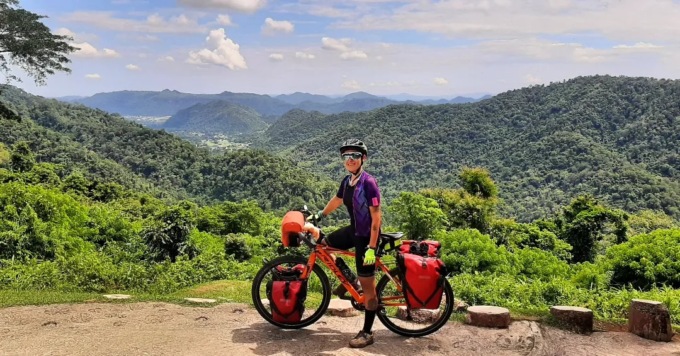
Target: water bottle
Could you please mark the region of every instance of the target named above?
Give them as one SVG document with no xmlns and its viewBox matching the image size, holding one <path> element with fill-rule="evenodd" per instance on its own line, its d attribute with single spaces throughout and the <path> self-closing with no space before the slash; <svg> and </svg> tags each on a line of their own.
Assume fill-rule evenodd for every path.
<svg viewBox="0 0 680 356">
<path fill-rule="evenodd" d="M 353 284 L 357 281 L 358 278 L 351 268 L 349 268 L 343 259 L 339 257 L 336 257 L 336 261 L 335 262 L 344 276 Z"/>
</svg>

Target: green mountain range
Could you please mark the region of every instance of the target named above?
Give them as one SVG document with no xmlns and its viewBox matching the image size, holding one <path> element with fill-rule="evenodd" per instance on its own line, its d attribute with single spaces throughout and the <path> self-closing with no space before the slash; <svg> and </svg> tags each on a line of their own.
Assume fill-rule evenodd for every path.
<svg viewBox="0 0 680 356">
<path fill-rule="evenodd" d="M 165 197 L 188 198 L 203 202 L 250 199 L 255 200 L 263 207 L 271 209 L 299 207 L 303 204 L 318 204 L 327 198 L 335 185 L 330 180 L 307 172 L 295 166 L 291 161 L 276 157 L 263 151 L 245 150 L 214 155 L 164 131 L 152 130 L 126 120 L 121 117 L 79 105 L 68 104 L 31 95 L 13 87 L 4 86 L 0 92 L 0 142 L 9 147 L 20 141 L 27 141 L 38 162 L 58 163 L 62 169 L 61 175 L 66 176 L 75 170 L 79 170 L 96 179 L 107 182 L 117 182 L 128 188 Z"/>
<path fill-rule="evenodd" d="M 302 164 L 332 176 L 340 175 L 343 169 L 336 149 L 345 138 L 356 137 L 366 140 L 370 151 L 367 170 L 375 174 L 385 194 L 392 197 L 402 190 L 415 190 L 432 187 L 456 187 L 458 171 L 464 166 L 479 166 L 487 168 L 500 187 L 504 213 L 522 220 L 529 220 L 550 214 L 579 193 L 590 193 L 615 206 L 631 211 L 646 209 L 662 210 L 676 218 L 680 217 L 680 81 L 605 76 L 578 78 L 545 86 L 536 86 L 510 91 L 480 102 L 467 104 L 426 106 L 416 105 L 394 105 L 369 112 L 332 115 L 292 111 L 271 126 L 257 146 L 276 152 L 288 153 Z"/>
</svg>

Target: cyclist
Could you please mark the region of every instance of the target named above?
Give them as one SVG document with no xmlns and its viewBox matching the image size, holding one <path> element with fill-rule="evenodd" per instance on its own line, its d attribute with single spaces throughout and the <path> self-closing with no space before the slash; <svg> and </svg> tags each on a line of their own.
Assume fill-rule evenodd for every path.
<svg viewBox="0 0 680 356">
<path fill-rule="evenodd" d="M 357 348 L 367 346 L 374 343 L 372 328 L 376 315 L 378 304 L 375 288 L 375 250 L 377 246 L 381 223 L 380 191 L 374 178 L 362 169 L 368 154 L 367 146 L 360 139 L 347 139 L 340 148 L 340 152 L 345 168 L 349 174 L 343 178 L 337 193 L 317 215 L 317 219 L 323 218 L 344 204 L 347 208 L 350 218 L 350 225 L 333 232 L 326 236 L 326 243 L 333 247 L 346 250 L 355 247 L 356 259 L 356 267 L 365 300 L 365 319 L 363 328 L 349 343 L 350 347 Z M 346 291 L 343 285 L 340 291 L 336 290 L 335 294 L 340 294 Z"/>
</svg>

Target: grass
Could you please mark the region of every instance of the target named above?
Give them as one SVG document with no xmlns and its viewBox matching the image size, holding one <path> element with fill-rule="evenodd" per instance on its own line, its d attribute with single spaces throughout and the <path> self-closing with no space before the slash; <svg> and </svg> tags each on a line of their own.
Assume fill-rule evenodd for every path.
<svg viewBox="0 0 680 356">
<path fill-rule="evenodd" d="M 250 281 L 228 281 L 222 280 L 199 285 L 169 294 L 157 294 L 141 293 L 133 291 L 113 291 L 109 293 L 96 293 L 70 292 L 50 290 L 0 290 L 0 308 L 15 306 L 59 304 L 68 303 L 103 302 L 120 303 L 148 301 L 159 301 L 180 304 L 193 304 L 183 300 L 187 297 L 216 299 L 218 303 L 246 303 L 251 304 Z M 126 294 L 131 295 L 130 299 L 113 300 L 105 298 L 102 294 Z"/>
</svg>

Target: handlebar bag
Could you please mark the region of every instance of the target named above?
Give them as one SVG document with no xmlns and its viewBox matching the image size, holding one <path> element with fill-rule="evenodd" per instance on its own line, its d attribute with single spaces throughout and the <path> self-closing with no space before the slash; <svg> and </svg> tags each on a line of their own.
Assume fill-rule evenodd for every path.
<svg viewBox="0 0 680 356">
<path fill-rule="evenodd" d="M 281 234 L 282 243 L 284 247 L 299 247 L 299 233 L 303 232 L 303 230 L 305 223 L 305 219 L 303 213 L 299 211 L 288 211 L 284 216 L 281 226 Z"/>
<path fill-rule="evenodd" d="M 400 246 L 399 251 L 403 254 L 409 253 L 422 256 L 434 257 L 438 257 L 441 248 L 441 244 L 439 241 L 429 240 L 420 241 L 410 240 L 404 240 Z"/>
<path fill-rule="evenodd" d="M 412 309 L 438 309 L 441 302 L 443 291 L 444 279 L 447 273 L 445 265 L 441 259 L 433 257 L 427 257 L 409 253 L 398 253 L 397 258 L 402 286 L 406 301 L 408 307 Z"/>
</svg>

